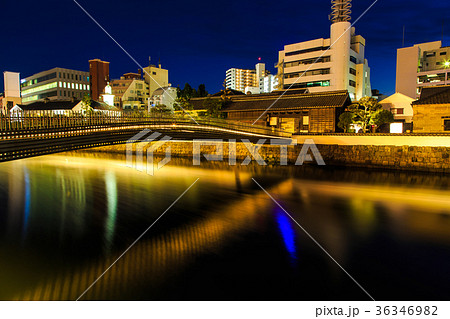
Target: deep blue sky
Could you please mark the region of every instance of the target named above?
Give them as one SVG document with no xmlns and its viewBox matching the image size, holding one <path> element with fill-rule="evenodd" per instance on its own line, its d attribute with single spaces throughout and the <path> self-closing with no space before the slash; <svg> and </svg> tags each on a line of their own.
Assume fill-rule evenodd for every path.
<svg viewBox="0 0 450 319">
<path fill-rule="evenodd" d="M 259 56 L 272 73 L 276 72 L 273 66 L 277 59 L 278 53 L 284 45 L 329 36 L 329 25 L 330 1 L 245 0 L 224 2 L 210 1 L 157 1 L 135 0 L 120 1 L 108 0 L 77 0 L 142 66 L 148 66 L 148 55 L 155 64 L 160 58 L 164 68 L 169 68 L 169 80 L 173 86 L 183 86 L 186 81 L 195 87 L 204 82 L 208 91 L 213 93 L 221 89 L 226 70 L 231 67 L 253 68 Z M 95 58 L 109 61 L 111 78 L 117 78 L 125 72 L 137 72 L 138 66 L 71 0 L 47 0 L 39 1 L 24 0 L 20 1 L 5 1 L 0 8 L 3 32 L 0 47 L 0 69 L 21 72 L 22 78 L 53 67 L 63 67 L 88 71 L 88 60 Z M 372 87 L 386 94 L 394 93 L 395 85 L 396 49 L 402 45 L 402 29 L 406 26 L 406 46 L 423 42 L 440 40 L 443 20 L 444 24 L 444 45 L 448 45 L 450 37 L 449 17 L 450 5 L 449 1 L 380 0 L 355 26 L 358 33 L 367 39 L 366 57 L 372 70 Z M 353 0 L 353 22 L 374 0 Z M 0 83 L 3 92 L 3 76 Z"/>
</svg>

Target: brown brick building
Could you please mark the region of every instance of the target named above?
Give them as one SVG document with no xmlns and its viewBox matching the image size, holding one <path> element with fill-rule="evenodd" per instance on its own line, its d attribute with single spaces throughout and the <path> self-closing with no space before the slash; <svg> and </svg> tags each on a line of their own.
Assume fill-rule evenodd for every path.
<svg viewBox="0 0 450 319">
<path fill-rule="evenodd" d="M 90 95 L 93 100 L 99 100 L 100 95 L 102 94 L 104 89 L 110 80 L 109 75 L 109 62 L 103 61 L 99 59 L 89 60 L 90 80 Z"/>
</svg>

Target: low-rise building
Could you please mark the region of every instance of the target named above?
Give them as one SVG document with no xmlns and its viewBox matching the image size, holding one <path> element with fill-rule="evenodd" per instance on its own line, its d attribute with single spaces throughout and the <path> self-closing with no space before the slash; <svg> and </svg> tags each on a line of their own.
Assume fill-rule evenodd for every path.
<svg viewBox="0 0 450 319">
<path fill-rule="evenodd" d="M 401 132 L 411 131 L 412 129 L 413 111 L 412 104 L 415 100 L 401 93 L 396 93 L 379 102 L 385 110 L 392 112 L 394 116 L 394 123 L 400 123 L 394 125 L 397 129 L 403 131 Z M 399 127 L 401 123 L 401 128 Z"/>
<path fill-rule="evenodd" d="M 168 87 L 160 88 L 154 91 L 151 98 L 151 106 L 164 105 L 173 110 L 173 105 L 175 101 L 177 98 L 177 88 L 169 86 Z"/>
<path fill-rule="evenodd" d="M 138 110 L 146 110 L 148 105 L 149 93 L 149 88 L 147 84 L 141 77 L 141 73 L 125 73 L 120 79 L 111 81 L 112 96 L 114 94 L 114 104 L 117 108 L 131 110 L 131 109 Z"/>
<path fill-rule="evenodd" d="M 276 91 L 267 94 L 251 95 L 231 95 L 226 98 L 221 111 L 227 119 L 246 123 L 278 128 L 294 134 L 307 133 L 329 133 L 339 131 L 337 125 L 339 117 L 352 102 L 348 91 L 340 91 L 316 93 L 310 93 L 305 89 L 293 89 L 286 91 Z M 200 99 L 190 99 L 194 109 L 198 114 L 201 111 L 205 112 L 203 102 L 205 98 Z M 223 96 L 217 95 L 209 98 L 224 101 Z"/>
<path fill-rule="evenodd" d="M 70 116 L 73 112 L 86 113 L 86 108 L 81 101 L 73 98 L 71 100 L 59 101 L 46 99 L 24 105 L 25 104 L 16 104 L 9 112 L 14 116 L 19 117 L 24 114 L 39 115 L 59 115 Z M 119 109 L 113 106 L 110 106 L 103 102 L 96 101 L 92 101 L 90 107 L 93 112 L 99 112 L 109 116 L 119 116 L 121 113 Z"/>
<path fill-rule="evenodd" d="M 450 133 L 450 85 L 444 85 L 446 86 L 424 87 L 421 92 L 419 100 L 413 102 L 412 105 L 414 113 L 413 119 L 414 133 Z"/>
</svg>

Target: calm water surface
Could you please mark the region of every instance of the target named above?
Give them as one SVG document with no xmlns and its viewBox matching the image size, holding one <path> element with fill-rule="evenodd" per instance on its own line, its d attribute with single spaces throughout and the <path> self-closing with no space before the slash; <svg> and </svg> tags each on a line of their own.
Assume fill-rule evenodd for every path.
<svg viewBox="0 0 450 319">
<path fill-rule="evenodd" d="M 367 295 L 251 180 L 253 176 L 376 300 L 448 300 L 450 296 L 450 204 L 449 177 L 434 175 L 310 167 L 296 168 L 277 167 L 230 167 L 209 163 L 194 168 L 188 160 L 175 160 L 152 176 L 126 167 L 123 156 L 72 152 L 9 162 L 0 165 L 0 300 L 75 300 L 173 203 L 195 180 L 200 179 L 138 242 L 83 296 L 83 300 L 367 300 Z"/>
</svg>

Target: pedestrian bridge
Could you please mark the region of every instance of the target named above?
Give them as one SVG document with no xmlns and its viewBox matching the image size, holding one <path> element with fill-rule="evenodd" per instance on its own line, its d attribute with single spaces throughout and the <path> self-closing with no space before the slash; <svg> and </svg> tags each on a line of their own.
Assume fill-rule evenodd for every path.
<svg viewBox="0 0 450 319">
<path fill-rule="evenodd" d="M 234 139 L 238 140 L 245 139 L 255 142 L 260 139 L 276 139 L 291 138 L 291 134 L 271 128 L 220 119 L 179 117 L 173 116 L 146 116 L 132 115 L 115 117 L 99 115 L 84 116 L 76 113 L 70 116 L 56 115 L 34 115 L 22 114 L 13 116 L 0 116 L 0 162 L 79 149 L 125 143 L 145 129 L 161 133 L 161 137 L 168 136 L 175 140 L 183 140 L 220 139 L 225 140 Z"/>
</svg>

